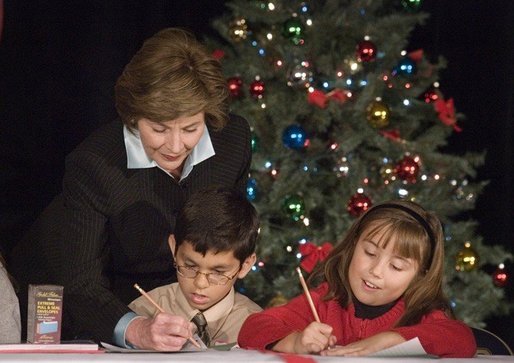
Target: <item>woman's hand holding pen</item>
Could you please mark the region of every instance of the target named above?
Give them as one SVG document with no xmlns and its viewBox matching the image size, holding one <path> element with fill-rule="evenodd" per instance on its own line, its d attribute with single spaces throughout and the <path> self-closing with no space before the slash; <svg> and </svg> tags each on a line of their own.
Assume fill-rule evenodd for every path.
<svg viewBox="0 0 514 363">
<path fill-rule="evenodd" d="M 148 349 L 164 351 L 179 351 L 192 335 L 194 324 L 179 316 L 166 313 L 159 313 L 152 318 L 143 317 L 134 319 L 128 326 L 126 332 L 126 341 L 140 349 Z"/>
</svg>

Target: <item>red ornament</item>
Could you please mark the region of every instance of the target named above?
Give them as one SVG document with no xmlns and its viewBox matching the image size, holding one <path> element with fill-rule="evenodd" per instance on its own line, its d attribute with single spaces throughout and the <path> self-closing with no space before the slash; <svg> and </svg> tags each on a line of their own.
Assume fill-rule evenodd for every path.
<svg viewBox="0 0 514 363">
<path fill-rule="evenodd" d="M 356 52 L 357 58 L 359 61 L 364 62 L 369 62 L 374 61 L 376 57 L 377 49 L 374 43 L 370 41 L 366 40 L 365 40 L 358 43 Z"/>
<path fill-rule="evenodd" d="M 503 266 L 497 268 L 495 272 L 493 274 L 493 284 L 499 287 L 504 287 L 506 286 L 508 281 L 508 277 L 507 273 L 503 267 Z"/>
<path fill-rule="evenodd" d="M 265 89 L 264 81 L 256 80 L 250 84 L 250 93 L 253 97 L 258 98 L 262 97 L 264 93 Z"/>
<path fill-rule="evenodd" d="M 232 77 L 227 80 L 227 82 L 230 94 L 232 97 L 237 98 L 241 96 L 242 94 L 242 88 L 241 90 L 242 85 L 242 81 L 240 77 Z"/>
<path fill-rule="evenodd" d="M 394 171 L 398 178 L 405 181 L 409 183 L 416 183 L 420 168 L 420 166 L 418 162 L 420 158 L 416 157 L 415 158 L 406 155 L 405 157 L 396 164 Z"/>
<path fill-rule="evenodd" d="M 363 193 L 356 193 L 351 197 L 349 202 L 347 206 L 347 210 L 349 214 L 355 217 L 359 217 L 363 213 L 369 209 L 372 205 L 371 199 Z"/>
<path fill-rule="evenodd" d="M 302 261 L 300 265 L 304 270 L 310 273 L 314 268 L 319 261 L 323 261 L 327 256 L 333 247 L 329 242 L 325 242 L 322 246 L 318 246 L 312 243 L 308 242 L 299 245 L 299 250 L 302 255 Z"/>
<path fill-rule="evenodd" d="M 215 49 L 212 53 L 212 57 L 217 60 L 219 60 L 223 58 L 225 54 L 225 52 L 221 49 Z"/>
<path fill-rule="evenodd" d="M 426 103 L 430 103 L 434 102 L 438 100 L 440 96 L 440 92 L 439 92 L 434 89 L 429 89 L 424 93 L 423 98 Z"/>
</svg>

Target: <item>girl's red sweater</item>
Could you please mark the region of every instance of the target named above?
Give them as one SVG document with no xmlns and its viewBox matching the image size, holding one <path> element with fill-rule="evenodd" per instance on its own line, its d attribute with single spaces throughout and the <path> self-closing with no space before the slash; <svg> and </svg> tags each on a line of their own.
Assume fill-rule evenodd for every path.
<svg viewBox="0 0 514 363">
<path fill-rule="evenodd" d="M 473 357 L 476 352 L 476 343 L 471 329 L 460 321 L 447 317 L 443 311 L 436 310 L 424 316 L 419 324 L 393 328 L 394 324 L 400 319 L 405 309 L 404 303 L 401 299 L 386 313 L 374 319 L 362 319 L 355 317 L 355 309 L 352 303 L 345 309 L 335 300 L 322 301 L 328 290 L 326 282 L 310 292 L 321 321 L 333 327 L 333 333 L 337 338 L 337 345 L 345 345 L 374 335 L 386 331 L 393 331 L 398 333 L 406 340 L 418 337 L 423 347 L 427 353 L 443 357 Z M 294 331 L 303 331 L 314 319 L 305 295 L 301 295 L 293 299 L 285 305 L 267 309 L 259 313 L 252 314 L 247 318 L 240 331 L 237 343 L 243 348 L 264 350 L 269 345 L 285 337 Z"/>
</svg>

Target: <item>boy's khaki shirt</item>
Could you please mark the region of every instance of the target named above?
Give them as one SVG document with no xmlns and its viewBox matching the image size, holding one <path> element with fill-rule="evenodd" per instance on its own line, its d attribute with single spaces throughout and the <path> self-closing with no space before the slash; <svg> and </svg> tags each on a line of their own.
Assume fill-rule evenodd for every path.
<svg viewBox="0 0 514 363">
<path fill-rule="evenodd" d="M 235 344 L 241 327 L 245 319 L 251 314 L 262 310 L 258 305 L 242 294 L 235 292 L 233 287 L 226 297 L 210 308 L 202 312 L 208 323 L 207 327 L 211 340 L 210 346 L 230 344 Z M 167 312 L 172 314 L 179 315 L 190 321 L 200 311 L 190 306 L 180 288 L 178 283 L 162 286 L 147 293 Z M 148 317 L 152 317 L 158 313 L 156 309 L 145 297 L 141 296 L 128 305 L 136 314 Z"/>
</svg>

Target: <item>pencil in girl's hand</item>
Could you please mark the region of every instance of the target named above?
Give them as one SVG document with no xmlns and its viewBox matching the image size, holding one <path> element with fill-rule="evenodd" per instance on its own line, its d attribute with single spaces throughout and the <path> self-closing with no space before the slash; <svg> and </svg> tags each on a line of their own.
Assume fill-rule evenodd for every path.
<svg viewBox="0 0 514 363">
<path fill-rule="evenodd" d="M 316 322 L 320 323 L 321 322 L 318 314 L 315 307 L 311 296 L 304 278 L 302 273 L 299 266 L 298 268 L 297 266 L 296 270 L 299 275 L 300 281 L 304 290 L 307 299 L 313 314 L 316 321 Z"/>
<path fill-rule="evenodd" d="M 155 306 L 158 311 L 162 313 L 165 312 L 164 309 L 155 302 L 136 282 L 134 286 L 151 304 Z M 188 340 L 196 347 L 201 349 L 201 347 L 199 343 L 195 341 L 196 340 L 192 337 L 188 337 Z"/>
</svg>

